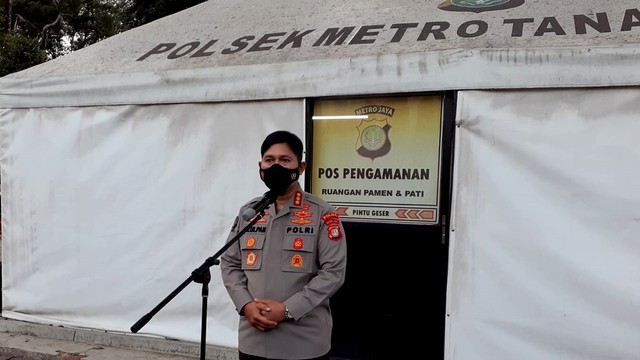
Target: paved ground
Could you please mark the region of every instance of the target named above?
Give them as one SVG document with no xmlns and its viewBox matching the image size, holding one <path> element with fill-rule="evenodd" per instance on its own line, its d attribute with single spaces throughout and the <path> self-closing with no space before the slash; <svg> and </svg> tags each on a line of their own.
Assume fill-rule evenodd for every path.
<svg viewBox="0 0 640 360">
<path fill-rule="evenodd" d="M 28 356 L 23 356 L 19 354 L 15 353 L 11 353 L 13 354 L 0 354 L 0 360 L 41 360 L 39 359 L 34 357 Z"/>
<path fill-rule="evenodd" d="M 21 356 L 16 354 L 12 354 L 10 355 L 0 355 L 0 360 L 40 360 L 38 359 L 33 357 L 25 356 Z"/>
<path fill-rule="evenodd" d="M 200 348 L 199 344 L 170 340 L 144 337 L 65 328 L 31 323 L 0 318 L 0 360 L 200 360 Z M 218 347 L 207 345 L 206 360 L 237 360 L 237 350 Z"/>
<path fill-rule="evenodd" d="M 0 360 L 81 360 L 85 359 L 90 360 L 148 360 L 152 359 L 159 360 L 193 360 L 198 358 L 196 357 L 175 355 L 97 345 L 41 338 L 33 336 L 4 333 L 0 333 Z"/>
</svg>

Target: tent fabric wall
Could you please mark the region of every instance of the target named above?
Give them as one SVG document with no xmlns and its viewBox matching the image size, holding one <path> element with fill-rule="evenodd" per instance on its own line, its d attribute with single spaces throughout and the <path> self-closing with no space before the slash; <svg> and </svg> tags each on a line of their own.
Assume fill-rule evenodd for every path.
<svg viewBox="0 0 640 360">
<path fill-rule="evenodd" d="M 3 239 L 3 316 L 32 322 L 128 332 L 133 324 L 162 300 L 223 245 L 239 208 L 243 203 L 267 190 L 259 179 L 260 144 L 265 135 L 276 129 L 287 129 L 304 138 L 304 100 L 216 104 L 134 105 L 68 108 L 15 109 L 0 111 Z M 157 314 L 139 333 L 200 342 L 201 284 L 192 283 Z M 218 267 L 213 266 L 208 311 L 208 344 L 236 347 L 237 314 L 222 284 Z"/>
<path fill-rule="evenodd" d="M 446 321 L 446 360 L 577 359 L 637 359 L 640 352 L 640 303 L 640 206 L 640 149 L 638 145 L 640 102 L 640 88 L 598 90 L 461 91 L 458 101 L 452 223 Z"/>
</svg>

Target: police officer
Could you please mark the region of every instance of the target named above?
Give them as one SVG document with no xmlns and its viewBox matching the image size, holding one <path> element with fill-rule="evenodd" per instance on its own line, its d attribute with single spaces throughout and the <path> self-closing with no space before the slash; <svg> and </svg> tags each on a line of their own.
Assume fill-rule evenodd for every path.
<svg viewBox="0 0 640 360">
<path fill-rule="evenodd" d="M 266 359 L 301 359 L 328 360 L 331 343 L 332 319 L 329 300 L 344 282 L 346 269 L 346 241 L 342 223 L 331 205 L 316 197 L 303 191 L 297 180 L 306 168 L 306 163 L 302 161 L 303 147 L 301 140 L 295 135 L 286 131 L 276 131 L 266 137 L 261 147 L 260 176 L 272 193 L 277 194 L 275 202 L 266 209 L 263 217 L 220 257 L 223 281 L 232 300 L 240 315 L 238 335 L 239 360 Z M 235 237 L 252 219 L 243 219 L 238 216 L 229 235 L 229 240 Z M 241 207 L 240 214 L 244 214 L 262 198 L 255 198 Z"/>
</svg>

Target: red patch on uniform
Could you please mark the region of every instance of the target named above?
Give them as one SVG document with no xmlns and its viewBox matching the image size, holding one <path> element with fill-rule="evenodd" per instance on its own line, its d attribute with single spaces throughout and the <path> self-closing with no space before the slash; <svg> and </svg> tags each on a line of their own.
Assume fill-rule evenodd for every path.
<svg viewBox="0 0 640 360">
<path fill-rule="evenodd" d="M 304 218 L 313 216 L 313 213 L 307 210 L 311 209 L 310 208 L 310 206 L 306 201 L 302 207 L 302 210 L 293 212 L 294 217 L 295 216 Z"/>
<path fill-rule="evenodd" d="M 301 238 L 295 238 L 293 244 L 293 248 L 297 250 L 303 249 L 303 244 L 304 246 L 303 239 Z"/>
<path fill-rule="evenodd" d="M 340 226 L 335 225 L 333 226 L 329 226 L 328 229 L 328 235 L 329 239 L 336 241 L 341 239 L 342 237 L 342 231 L 340 227 Z"/>
<path fill-rule="evenodd" d="M 312 223 L 312 220 L 308 219 L 309 218 L 313 216 L 313 213 L 308 211 L 310 207 L 310 205 L 309 204 L 305 202 L 302 210 L 293 212 L 294 219 L 292 217 L 291 222 L 298 225 L 306 225 Z"/>
<path fill-rule="evenodd" d="M 257 256 L 255 252 L 251 251 L 247 254 L 246 259 L 246 265 L 251 267 L 255 266 L 255 265 L 257 261 Z"/>
<path fill-rule="evenodd" d="M 312 221 L 306 218 L 300 217 L 296 218 L 292 218 L 290 222 L 298 225 L 306 225 L 312 223 Z"/>
<path fill-rule="evenodd" d="M 301 255 L 294 255 L 291 260 L 291 266 L 297 268 L 299 268 L 303 266 L 303 259 Z"/>
<path fill-rule="evenodd" d="M 325 224 L 328 225 L 333 224 L 337 224 L 339 221 L 339 217 L 337 213 L 331 212 L 327 212 L 321 217 Z"/>
<path fill-rule="evenodd" d="M 246 242 L 246 246 L 249 248 L 253 248 L 255 246 L 256 240 L 254 237 L 250 237 Z"/>
</svg>

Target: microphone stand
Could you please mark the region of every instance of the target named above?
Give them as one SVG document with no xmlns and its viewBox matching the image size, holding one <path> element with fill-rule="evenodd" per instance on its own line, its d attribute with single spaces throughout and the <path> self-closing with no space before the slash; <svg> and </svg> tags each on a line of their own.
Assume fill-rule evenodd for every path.
<svg viewBox="0 0 640 360">
<path fill-rule="evenodd" d="M 191 275 L 172 292 L 148 313 L 143 316 L 130 328 L 133 333 L 137 333 L 140 329 L 148 323 L 151 319 L 157 313 L 176 296 L 193 281 L 202 284 L 202 308 L 201 331 L 200 360 L 205 360 L 206 345 L 207 301 L 209 290 L 208 285 L 211 279 L 210 268 L 211 266 L 220 264 L 219 257 L 259 220 L 265 215 L 265 209 L 276 200 L 274 199 L 268 203 L 258 213 L 239 233 L 225 244 L 220 250 L 210 257 L 206 259 L 202 265 L 192 271 Z"/>
</svg>

